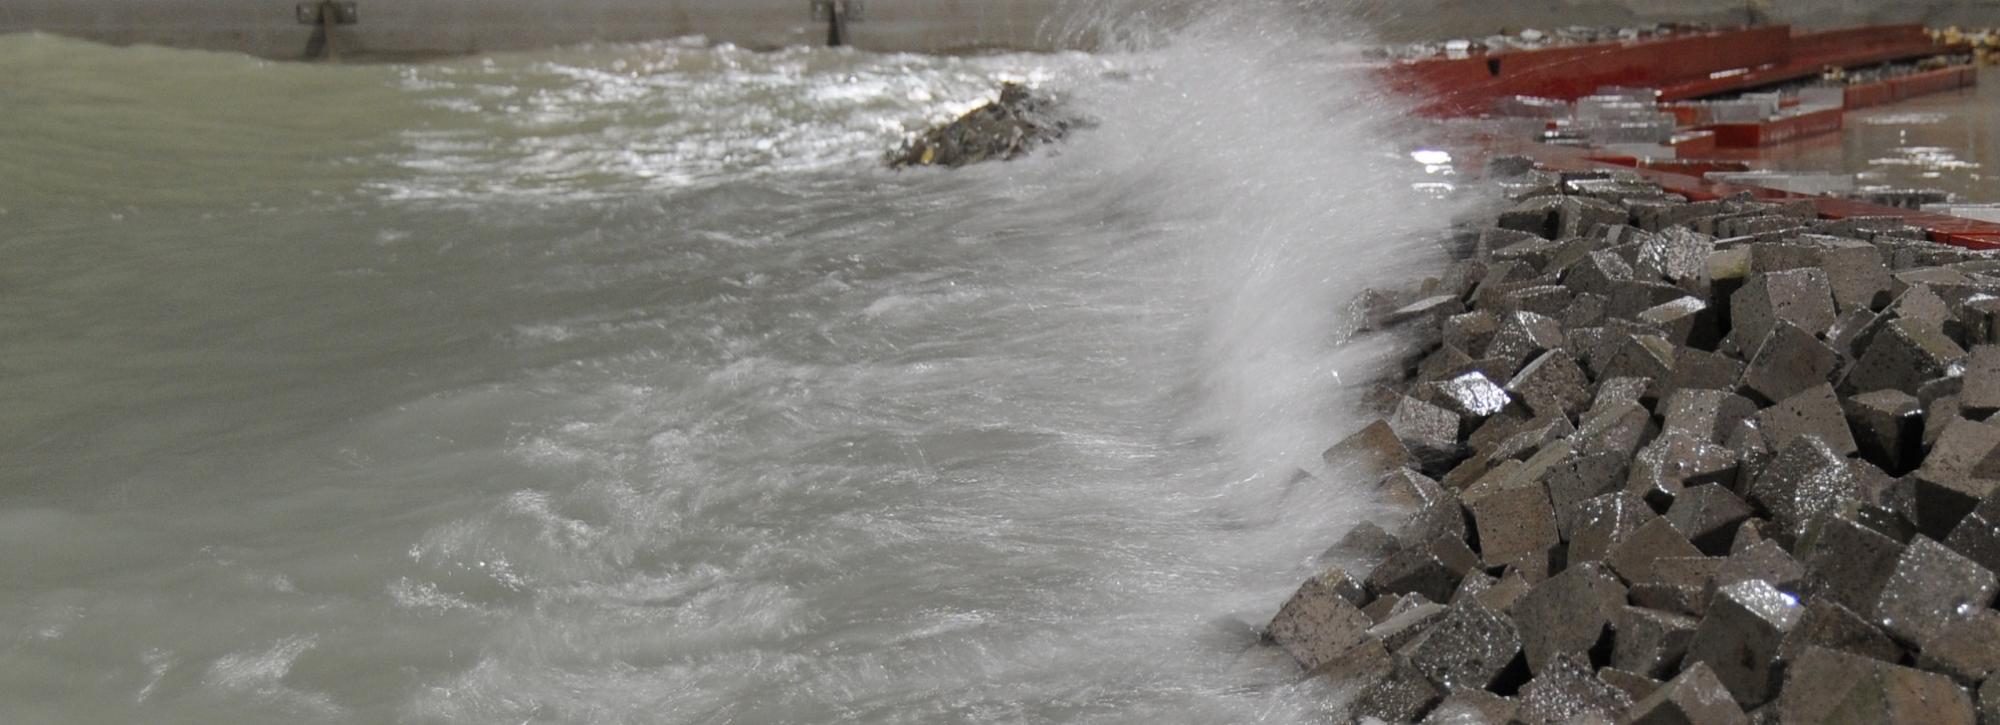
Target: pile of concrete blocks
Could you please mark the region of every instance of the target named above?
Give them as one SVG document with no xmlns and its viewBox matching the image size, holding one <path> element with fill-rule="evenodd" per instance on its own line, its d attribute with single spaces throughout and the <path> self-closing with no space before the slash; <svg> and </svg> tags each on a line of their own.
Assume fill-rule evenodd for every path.
<svg viewBox="0 0 2000 725">
<path fill-rule="evenodd" d="M 2000 582 L 2000 257 L 1931 243 L 1893 218 L 1817 219 L 1810 204 L 1737 198 L 1690 202 L 1630 174 L 1547 172 L 1513 158 L 1497 164 L 1512 205 L 1487 227 L 1461 230 L 1446 243 L 1455 261 L 1411 290 L 1369 292 L 1355 308 L 1370 329 L 1410 339 L 1418 352 L 1367 396 L 1378 419 L 1325 451 L 1328 470 L 1314 485 L 1365 486 L 1409 509 L 1399 526 L 1363 525 L 1335 544 L 1326 560 L 1363 563 L 1318 573 L 1281 606 L 1264 636 L 1310 673 L 1351 687 L 1345 720 L 1390 722 L 2000 723 Z"/>
</svg>

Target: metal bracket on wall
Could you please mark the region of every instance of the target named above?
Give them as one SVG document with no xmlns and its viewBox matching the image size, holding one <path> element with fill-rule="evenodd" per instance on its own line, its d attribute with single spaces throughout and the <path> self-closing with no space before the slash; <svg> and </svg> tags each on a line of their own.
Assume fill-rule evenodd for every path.
<svg viewBox="0 0 2000 725">
<path fill-rule="evenodd" d="M 321 2 L 302 2 L 297 4 L 295 9 L 297 21 L 301 24 L 318 25 L 325 23 L 336 25 L 353 25 L 359 22 L 358 3 L 353 1 L 344 1 L 325 0 Z"/>
<path fill-rule="evenodd" d="M 826 22 L 828 27 L 827 46 L 838 47 L 846 44 L 846 23 L 863 20 L 862 4 L 861 0 L 810 0 L 810 4 L 813 20 Z"/>
</svg>

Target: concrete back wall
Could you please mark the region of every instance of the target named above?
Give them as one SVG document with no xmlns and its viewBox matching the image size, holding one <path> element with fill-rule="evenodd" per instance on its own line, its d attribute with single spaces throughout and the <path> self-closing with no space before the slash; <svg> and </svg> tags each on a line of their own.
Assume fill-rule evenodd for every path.
<svg viewBox="0 0 2000 725">
<path fill-rule="evenodd" d="M 759 48 L 824 41 L 824 27 L 809 21 L 807 0 L 360 0 L 361 24 L 341 30 L 336 39 L 343 51 L 384 58 L 526 49 L 594 40 L 627 41 L 693 35 Z M 1346 0 L 1366 25 L 1387 41 L 1481 35 L 1503 28 L 1688 20 L 1740 23 L 1753 6 L 1768 20 L 1804 26 L 1850 25 L 1872 22 L 1916 22 L 2000 25 L 2000 0 L 1494 0 Z M 273 58 L 299 57 L 312 31 L 294 21 L 295 0 L 0 0 L 0 32 L 42 31 L 118 44 L 142 43 L 240 51 Z M 852 43 L 868 49 L 946 52 L 990 48 L 1043 49 L 1089 36 L 1054 32 L 1064 9 L 1152 9 L 1186 3 L 1175 0 L 865 0 L 869 21 L 851 26 Z"/>
</svg>

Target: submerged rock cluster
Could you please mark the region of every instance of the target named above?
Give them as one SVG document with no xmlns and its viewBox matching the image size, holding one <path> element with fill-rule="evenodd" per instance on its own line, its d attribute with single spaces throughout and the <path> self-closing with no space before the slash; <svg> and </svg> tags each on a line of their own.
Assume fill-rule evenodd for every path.
<svg viewBox="0 0 2000 725">
<path fill-rule="evenodd" d="M 997 100 L 981 106 L 950 122 L 924 132 L 889 154 L 886 160 L 890 167 L 931 166 L 955 167 L 988 160 L 1010 160 L 1022 156 L 1040 145 L 1062 139 L 1071 129 L 1084 125 L 1082 120 L 1068 112 L 1057 97 L 1016 83 L 1005 83 Z"/>
<path fill-rule="evenodd" d="M 1546 172 L 1516 157 L 1494 164 L 1514 204 L 1487 227 L 1461 230 L 1447 245 L 1455 261 L 1414 290 L 1366 292 L 1354 306 L 1370 327 L 1415 338 L 1419 353 L 1368 397 L 1379 419 L 1325 451 L 1332 477 L 1372 482 L 1377 494 L 1412 511 L 1398 526 L 1360 525 L 1335 545 L 1328 560 L 1364 562 L 1356 571 L 1333 567 L 1304 583 L 1270 622 L 1264 638 L 1312 673 L 1353 686 L 1351 722 L 2000 723 L 2000 581 L 2000 257 L 1939 244 L 1892 218 L 1817 219 L 1811 204 L 1734 198 L 1693 203 L 1629 174 Z"/>
</svg>

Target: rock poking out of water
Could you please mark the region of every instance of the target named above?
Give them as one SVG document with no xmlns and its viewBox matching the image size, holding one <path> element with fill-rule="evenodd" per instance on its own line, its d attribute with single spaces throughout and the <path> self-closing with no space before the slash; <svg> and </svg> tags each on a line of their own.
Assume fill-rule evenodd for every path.
<svg viewBox="0 0 2000 725">
<path fill-rule="evenodd" d="M 1068 111 L 1057 96 L 1016 83 L 1004 83 L 998 100 L 979 107 L 950 122 L 926 131 L 887 156 L 889 167 L 936 166 L 956 167 L 989 160 L 1011 160 L 1026 154 L 1038 146 L 1062 139 L 1072 129 L 1086 124 Z"/>
</svg>

